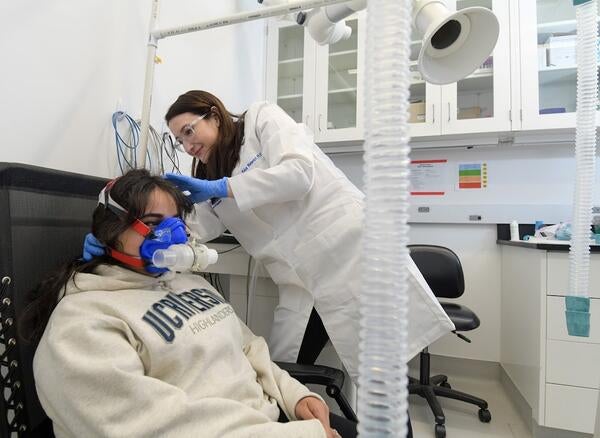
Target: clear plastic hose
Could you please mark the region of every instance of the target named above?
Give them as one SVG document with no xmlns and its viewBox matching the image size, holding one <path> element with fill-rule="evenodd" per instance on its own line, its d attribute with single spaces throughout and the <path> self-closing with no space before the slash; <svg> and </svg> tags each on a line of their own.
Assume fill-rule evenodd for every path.
<svg viewBox="0 0 600 438">
<path fill-rule="evenodd" d="M 365 114 L 365 184 L 366 202 L 362 262 L 360 338 L 358 392 L 359 435 L 367 437 L 404 437 L 407 433 L 407 382 L 406 371 L 408 292 L 407 280 L 408 202 L 409 172 L 408 167 L 409 141 L 408 126 L 409 64 L 412 0 L 368 0 L 367 27 Z"/>
<path fill-rule="evenodd" d="M 592 218 L 593 188 L 595 176 L 596 118 L 598 100 L 597 66 L 597 1 L 591 0 L 576 7 L 577 31 L 577 42 L 576 57 L 578 66 L 577 73 L 577 104 L 576 127 L 576 176 L 571 246 L 569 257 L 570 264 L 569 293 L 570 297 L 579 297 L 584 299 L 567 298 L 567 323 L 570 334 L 577 335 L 577 329 L 571 334 L 571 329 L 586 324 L 589 332 L 589 302 L 584 301 L 589 298 L 590 236 L 590 226 Z M 570 328 L 569 323 L 578 323 Z M 587 317 L 583 315 L 587 310 Z"/>
</svg>

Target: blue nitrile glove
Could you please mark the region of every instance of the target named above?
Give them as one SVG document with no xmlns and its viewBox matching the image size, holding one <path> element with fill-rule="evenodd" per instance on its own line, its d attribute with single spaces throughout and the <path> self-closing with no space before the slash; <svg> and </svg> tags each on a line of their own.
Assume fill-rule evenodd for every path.
<svg viewBox="0 0 600 438">
<path fill-rule="evenodd" d="M 178 174 L 170 173 L 166 173 L 165 178 L 176 185 L 180 190 L 190 192 L 189 199 L 194 203 L 202 202 L 212 198 L 223 198 L 228 196 L 228 191 L 227 178 L 225 177 L 218 180 L 204 180 Z"/>
<path fill-rule="evenodd" d="M 88 233 L 84 239 L 83 254 L 83 259 L 89 262 L 95 257 L 101 256 L 105 254 L 105 247 L 92 233 Z"/>
</svg>

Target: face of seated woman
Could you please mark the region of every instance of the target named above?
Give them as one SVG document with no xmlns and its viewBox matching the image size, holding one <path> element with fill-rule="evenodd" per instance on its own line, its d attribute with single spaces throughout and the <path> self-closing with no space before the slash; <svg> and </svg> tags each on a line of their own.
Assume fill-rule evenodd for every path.
<svg viewBox="0 0 600 438">
<path fill-rule="evenodd" d="M 160 189 L 156 188 L 151 194 L 148 204 L 145 209 L 144 213 L 139 219 L 152 229 L 163 220 L 178 215 L 178 211 L 176 203 L 172 196 Z M 128 255 L 136 257 L 140 257 L 140 247 L 145 238 L 139 234 L 130 227 L 118 237 L 123 252 Z M 143 268 L 133 268 L 140 272 L 147 273 Z"/>
</svg>

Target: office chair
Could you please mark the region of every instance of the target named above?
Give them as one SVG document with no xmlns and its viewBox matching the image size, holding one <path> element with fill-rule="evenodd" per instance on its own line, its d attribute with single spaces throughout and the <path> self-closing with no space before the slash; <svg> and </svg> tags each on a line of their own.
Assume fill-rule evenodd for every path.
<svg viewBox="0 0 600 438">
<path fill-rule="evenodd" d="M 464 293 L 464 279 L 462 267 L 458 256 L 448 248 L 431 245 L 408 245 L 410 255 L 436 297 L 440 298 L 458 298 Z M 491 422 L 491 415 L 486 401 L 477 397 L 452 389 L 447 376 L 443 375 L 430 376 L 430 355 L 426 347 L 420 354 L 420 375 L 418 380 L 409 376 L 409 394 L 416 394 L 426 399 L 435 417 L 435 438 L 442 438 L 446 437 L 445 422 L 445 416 L 437 397 L 444 397 L 462 401 L 475 405 L 479 407 L 478 415 L 481 422 Z M 469 331 L 479 327 L 480 321 L 476 314 L 464 305 L 454 303 L 440 302 L 442 307 L 456 327 L 455 334 L 467 342 L 472 342 L 459 332 Z"/>
<path fill-rule="evenodd" d="M 30 290 L 51 272 L 81 252 L 84 236 L 90 230 L 91 213 L 96 206 L 98 193 L 106 184 L 106 179 L 26 165 L 10 163 L 0 163 L 0 437 L 39 438 L 54 438 L 51 422 L 42 408 L 36 393 L 32 367 L 34 347 L 20 341 L 17 335 L 16 322 L 25 305 L 24 296 Z M 336 400 L 346 418 L 356 420 L 356 416 L 341 392 L 344 380 L 343 372 L 329 367 L 308 365 L 279 364 L 301 382 L 325 385 L 327 393 Z"/>
</svg>

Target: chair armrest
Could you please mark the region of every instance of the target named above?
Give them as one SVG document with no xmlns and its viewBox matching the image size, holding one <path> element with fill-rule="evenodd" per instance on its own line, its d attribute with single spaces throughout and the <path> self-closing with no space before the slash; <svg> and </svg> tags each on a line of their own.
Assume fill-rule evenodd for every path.
<svg viewBox="0 0 600 438">
<path fill-rule="evenodd" d="M 321 365 L 306 365 L 284 362 L 275 362 L 280 368 L 288 372 L 293 377 L 304 384 L 319 384 L 327 387 L 332 386 L 337 387 L 340 391 L 344 383 L 344 374 L 341 370 Z"/>
<path fill-rule="evenodd" d="M 281 362 L 275 362 L 280 368 L 288 372 L 294 378 L 304 384 L 318 384 L 326 387 L 326 393 L 336 401 L 345 418 L 354 422 L 358 422 L 357 416 L 341 390 L 343 386 L 345 375 L 341 370 L 321 365 L 305 365 L 293 363 Z"/>
</svg>

